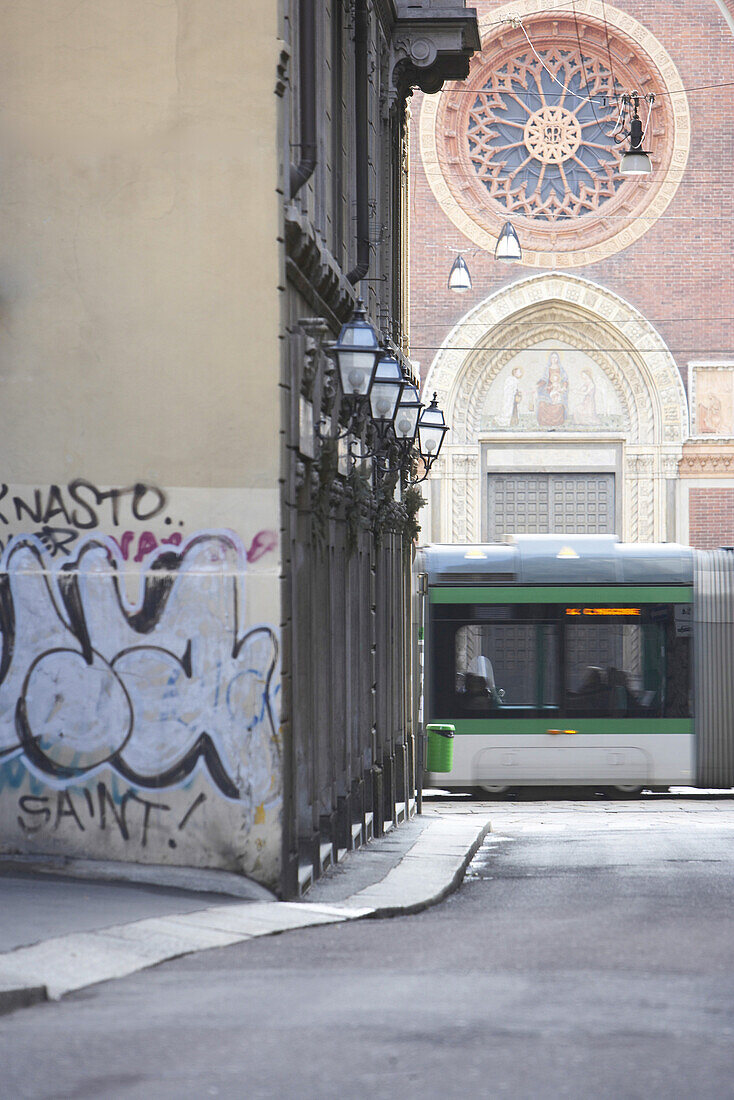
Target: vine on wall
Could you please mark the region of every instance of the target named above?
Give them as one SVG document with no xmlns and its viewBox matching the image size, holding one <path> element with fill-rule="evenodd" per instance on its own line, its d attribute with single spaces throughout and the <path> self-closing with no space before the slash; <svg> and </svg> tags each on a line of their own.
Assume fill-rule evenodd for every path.
<svg viewBox="0 0 734 1100">
<path fill-rule="evenodd" d="M 345 478 L 338 472 L 338 446 L 336 440 L 326 440 L 322 446 L 319 458 L 313 463 L 311 471 L 311 508 L 313 541 L 322 551 L 329 543 L 329 524 L 332 518 L 345 521 L 347 553 L 351 556 L 357 549 L 360 531 L 370 531 L 378 547 L 387 532 L 399 533 L 408 547 L 417 538 L 420 531 L 417 515 L 425 500 L 419 489 L 412 485 L 403 490 L 401 501 L 394 498 L 400 474 L 396 471 L 373 484 L 372 474 L 356 465 Z"/>
</svg>

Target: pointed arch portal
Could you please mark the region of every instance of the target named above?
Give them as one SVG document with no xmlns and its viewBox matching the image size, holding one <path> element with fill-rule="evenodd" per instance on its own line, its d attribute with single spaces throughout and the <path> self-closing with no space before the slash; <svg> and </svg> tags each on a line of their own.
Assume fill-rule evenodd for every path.
<svg viewBox="0 0 734 1100">
<path fill-rule="evenodd" d="M 675 538 L 675 484 L 683 443 L 689 432 L 687 399 L 676 362 L 659 333 L 630 303 L 599 285 L 574 275 L 554 273 L 533 276 L 504 288 L 468 312 L 454 328 L 426 374 L 424 392 L 438 391 L 451 428 L 440 467 L 432 477 L 430 529 L 432 539 L 450 542 L 496 540 L 513 531 L 614 531 L 627 541 L 663 541 Z"/>
</svg>

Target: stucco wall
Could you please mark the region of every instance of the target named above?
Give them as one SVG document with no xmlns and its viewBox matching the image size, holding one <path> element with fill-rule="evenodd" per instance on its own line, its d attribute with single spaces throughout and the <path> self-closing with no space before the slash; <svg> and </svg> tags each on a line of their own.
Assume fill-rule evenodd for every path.
<svg viewBox="0 0 734 1100">
<path fill-rule="evenodd" d="M 251 0 L 29 0 L 0 8 L 0 68 L 3 258 L 0 268 L 0 375 L 3 415 L 0 517 L 3 656 L 0 671 L 0 848 L 33 850 L 228 867 L 274 884 L 279 872 L 281 778 L 277 745 L 278 637 L 278 233 L 277 4 Z"/>
</svg>

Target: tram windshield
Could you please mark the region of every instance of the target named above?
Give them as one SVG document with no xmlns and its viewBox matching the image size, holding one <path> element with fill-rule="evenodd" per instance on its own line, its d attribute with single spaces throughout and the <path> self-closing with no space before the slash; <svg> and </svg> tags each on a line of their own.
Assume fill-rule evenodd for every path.
<svg viewBox="0 0 734 1100">
<path fill-rule="evenodd" d="M 567 714 L 574 717 L 686 717 L 690 716 L 690 640 L 672 604 L 609 608 L 578 608 L 553 605 L 439 605 L 434 606 L 431 658 L 433 711 L 436 717 L 528 717 Z"/>
</svg>

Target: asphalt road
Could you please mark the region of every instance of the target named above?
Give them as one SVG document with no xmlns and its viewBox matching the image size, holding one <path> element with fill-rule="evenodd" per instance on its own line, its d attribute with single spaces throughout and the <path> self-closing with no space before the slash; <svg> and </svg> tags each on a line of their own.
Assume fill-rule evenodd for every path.
<svg viewBox="0 0 734 1100">
<path fill-rule="evenodd" d="M 0 1019 L 0 1097 L 230 1097 L 259 1098 L 506 1097 L 734 1097 L 734 801 L 691 797 L 613 803 L 525 802 L 487 804 L 496 829 L 475 858 L 460 892 L 432 910 L 409 918 L 351 923 L 289 933 L 187 958 Z M 463 803 L 456 808 L 475 811 L 484 807 Z"/>
</svg>

